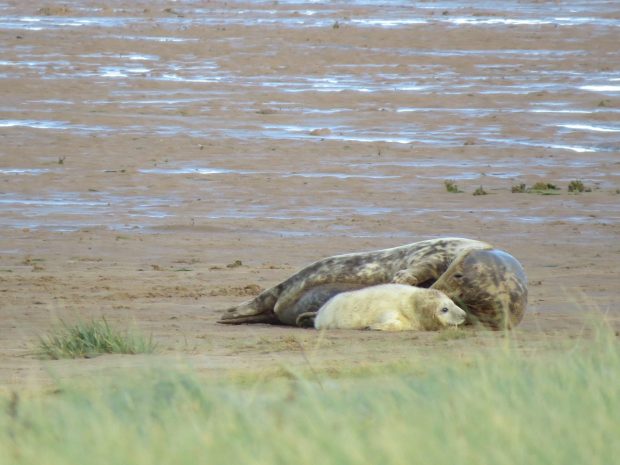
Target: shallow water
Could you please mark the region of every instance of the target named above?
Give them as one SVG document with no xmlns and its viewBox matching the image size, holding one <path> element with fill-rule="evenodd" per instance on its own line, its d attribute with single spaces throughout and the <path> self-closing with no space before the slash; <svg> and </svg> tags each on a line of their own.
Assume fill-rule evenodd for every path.
<svg viewBox="0 0 620 465">
<path fill-rule="evenodd" d="M 119 228 L 139 217 L 155 225 L 174 216 L 175 194 L 129 195 L 119 185 L 88 193 L 87 198 L 53 184 L 64 172 L 20 158 L 20 144 L 41 146 L 39 157 L 65 158 L 57 146 L 47 154 L 48 142 L 67 138 L 84 155 L 96 140 L 125 140 L 178 138 L 232 144 L 265 144 L 264 151 L 287 146 L 293 154 L 299 144 L 351 144 L 359 154 L 380 152 L 394 146 L 415 151 L 442 150 L 451 154 L 467 145 L 502 153 L 496 157 L 487 154 L 479 161 L 454 162 L 453 157 L 367 162 L 353 157 L 343 162 L 341 171 L 290 159 L 277 169 L 252 168 L 254 155 L 214 155 L 214 162 L 203 163 L 181 153 L 171 154 L 177 164 L 153 167 L 148 157 L 134 161 L 134 182 L 144 185 L 156 183 L 159 176 L 198 176 L 222 186 L 219 198 L 204 218 L 266 218 L 286 220 L 329 221 L 344 215 L 394 214 L 398 206 L 365 207 L 365 200 L 354 200 L 346 209 L 332 204 L 286 209 L 281 201 L 255 206 L 224 207 L 239 200 L 219 176 L 271 176 L 279 179 L 345 183 L 365 180 L 387 190 L 404 190 L 413 177 L 418 180 L 476 180 L 485 177 L 511 181 L 525 175 L 544 177 L 561 166 L 588 180 L 618 175 L 614 164 L 620 151 L 620 110 L 615 103 L 620 94 L 620 48 L 603 48 L 591 67 L 593 41 L 620 34 L 620 17 L 616 2 L 476 2 L 444 1 L 428 3 L 366 0 L 345 3 L 280 1 L 276 9 L 269 0 L 205 4 L 201 2 L 132 4 L 114 1 L 110 8 L 84 2 L 48 16 L 24 5 L 0 4 L 0 31 L 14 39 L 1 43 L 0 78 L 7 97 L 0 106 L 0 135 L 17 142 L 1 155 L 0 178 L 6 180 L 0 199 L 4 227 L 59 227 L 57 222 L 72 227 L 101 223 Z M 469 44 L 456 48 L 453 42 L 404 45 L 394 34 L 423 33 L 440 27 L 447 34 L 465 32 L 473 38 Z M 56 175 L 40 196 L 27 196 L 13 180 Z M 522 162 L 518 157 L 528 150 L 555 155 Z M 506 216 L 530 222 L 555 220 L 506 212 Z M 518 35 L 520 43 L 500 42 L 502 31 Z M 289 40 L 291 31 L 311 35 L 307 40 Z M 350 41 L 333 39 L 334 31 L 355 37 Z M 314 67 L 295 59 L 299 55 L 317 63 Z M 371 33 L 378 39 L 366 42 L 358 38 Z M 100 150 L 99 157 L 111 156 L 113 148 Z M 283 34 L 265 41 L 271 30 Z M 338 166 L 338 160 L 326 160 L 327 167 Z M 536 35 L 553 38 L 536 43 Z M 203 32 L 221 31 L 204 39 Z"/>
</svg>

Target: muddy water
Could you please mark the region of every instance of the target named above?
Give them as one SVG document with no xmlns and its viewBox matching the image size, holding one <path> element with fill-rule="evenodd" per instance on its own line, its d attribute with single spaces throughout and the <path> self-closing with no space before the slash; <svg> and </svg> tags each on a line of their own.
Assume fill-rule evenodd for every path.
<svg viewBox="0 0 620 465">
<path fill-rule="evenodd" d="M 491 205 L 474 207 L 485 221 L 540 223 L 559 221 L 587 223 L 594 211 L 604 224 L 620 224 L 620 207 L 612 192 L 620 186 L 620 9 L 615 1 L 515 2 L 424 2 L 381 1 L 331 2 L 256 1 L 236 2 L 110 2 L 70 1 L 59 7 L 16 2 L 0 3 L 0 217 L 1 227 L 69 231 L 100 225 L 111 228 L 149 230 L 162 226 L 230 223 L 288 234 L 384 234 L 367 226 L 342 225 L 342 218 L 456 218 L 471 205 L 446 196 L 443 181 L 451 178 L 470 190 L 482 184 L 496 193 L 508 193 L 512 185 L 542 181 L 564 185 L 577 178 L 606 196 L 596 200 L 572 197 L 553 204 L 553 210 L 505 195 Z"/>
</svg>

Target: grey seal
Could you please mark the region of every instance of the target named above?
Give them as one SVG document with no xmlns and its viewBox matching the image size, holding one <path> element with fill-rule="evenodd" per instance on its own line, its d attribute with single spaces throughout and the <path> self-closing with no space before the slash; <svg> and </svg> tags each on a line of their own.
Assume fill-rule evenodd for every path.
<svg viewBox="0 0 620 465">
<path fill-rule="evenodd" d="M 226 324 L 259 323 L 312 326 L 312 321 L 307 318 L 309 314 L 316 313 L 323 304 L 338 293 L 386 283 L 408 284 L 420 287 L 431 287 L 444 292 L 468 313 L 468 323 L 479 322 L 495 329 L 512 328 L 521 321 L 527 305 L 527 280 L 522 267 L 515 258 L 485 242 L 462 238 L 441 238 L 422 241 L 387 249 L 333 256 L 322 259 L 302 269 L 287 279 L 250 300 L 228 310 L 218 322 Z"/>
</svg>

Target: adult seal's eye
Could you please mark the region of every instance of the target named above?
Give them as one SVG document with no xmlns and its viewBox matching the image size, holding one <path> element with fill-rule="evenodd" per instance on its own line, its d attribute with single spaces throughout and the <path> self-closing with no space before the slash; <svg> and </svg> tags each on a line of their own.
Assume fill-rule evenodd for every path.
<svg viewBox="0 0 620 465">
<path fill-rule="evenodd" d="M 450 310 L 446 307 L 445 307 L 441 309 L 441 312 L 444 313 L 448 313 L 449 311 Z"/>
</svg>

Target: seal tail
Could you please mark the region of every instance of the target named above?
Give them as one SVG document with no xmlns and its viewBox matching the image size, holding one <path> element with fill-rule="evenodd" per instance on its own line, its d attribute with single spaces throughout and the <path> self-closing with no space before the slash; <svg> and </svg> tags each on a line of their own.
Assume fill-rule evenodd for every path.
<svg viewBox="0 0 620 465">
<path fill-rule="evenodd" d="M 218 322 L 224 324 L 266 323 L 273 324 L 277 324 L 280 322 L 274 311 L 275 303 L 277 299 L 274 288 L 265 291 L 255 298 L 232 308 L 228 309 Z"/>
<path fill-rule="evenodd" d="M 236 313 L 237 307 L 235 307 L 226 311 L 226 312 L 216 323 L 233 325 L 258 323 L 273 324 L 281 324 L 281 323 L 273 311 L 265 311 L 264 313 L 252 315 L 244 315 Z"/>
</svg>

